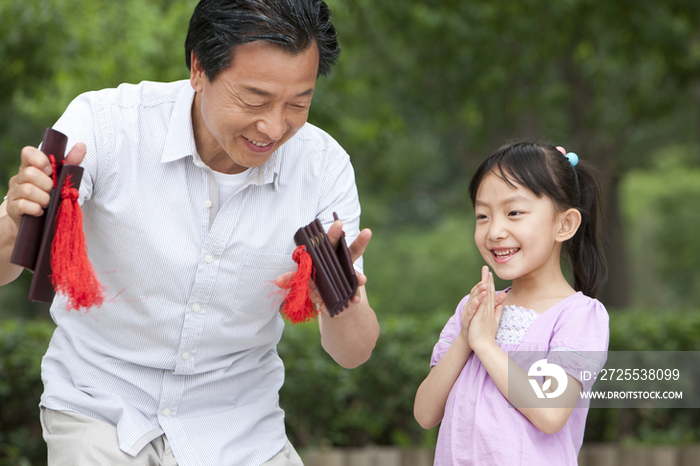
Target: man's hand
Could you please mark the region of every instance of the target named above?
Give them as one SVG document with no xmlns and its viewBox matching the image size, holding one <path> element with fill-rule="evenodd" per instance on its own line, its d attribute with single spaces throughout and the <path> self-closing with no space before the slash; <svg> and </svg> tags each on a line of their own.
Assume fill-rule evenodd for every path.
<svg viewBox="0 0 700 466">
<path fill-rule="evenodd" d="M 379 325 L 375 314 L 368 302 L 364 286 L 368 278 L 363 274 L 356 272 L 358 280 L 358 288 L 357 292 L 350 301 L 349 307 L 336 316 L 331 318 L 322 302 L 313 282 L 311 288 L 311 297 L 318 306 L 320 310 L 318 323 L 321 335 L 321 343 L 326 352 L 340 365 L 347 368 L 353 368 L 363 363 L 369 358 L 379 336 Z M 368 229 L 364 229 L 348 248 L 353 263 L 364 253 L 373 233 Z M 327 234 L 332 246 L 336 248 L 342 233 L 342 223 L 339 219 L 331 225 Z M 290 279 L 291 273 L 281 275 L 276 280 L 276 284 L 281 287 Z"/>
<path fill-rule="evenodd" d="M 366 248 L 370 241 L 372 234 L 371 230 L 367 229 L 363 229 L 355 240 L 348 248 L 353 264 L 359 257 L 363 255 Z M 334 250 L 337 248 L 339 240 L 342 234 L 342 221 L 336 220 L 329 229 L 327 235 Z M 310 297 L 320 312 L 329 315 L 314 282 L 310 281 Z M 355 271 L 358 281 L 358 289 L 356 293 L 350 301 L 350 306 L 361 303 L 361 288 L 367 283 L 367 277 L 362 273 Z M 288 272 L 277 277 L 275 282 L 278 287 L 283 288 L 295 272 Z"/>
<path fill-rule="evenodd" d="M 365 250 L 371 239 L 372 233 L 370 229 L 363 229 L 355 240 L 348 247 L 352 263 L 353 263 L 364 254 Z M 336 220 L 331 226 L 327 234 L 328 237 L 334 250 L 337 248 L 339 240 L 342 234 L 342 221 Z M 363 274 L 356 271 L 356 275 L 358 280 L 358 290 L 351 300 L 351 304 L 358 304 L 361 298 L 360 291 L 360 287 L 363 287 L 367 281 L 367 277 Z"/>
<path fill-rule="evenodd" d="M 15 280 L 21 273 L 22 267 L 12 264 L 10 261 L 23 215 L 40 216 L 48 206 L 50 199 L 50 193 L 53 188 L 52 173 L 52 168 L 47 156 L 37 148 L 31 147 L 25 147 L 21 152 L 21 163 L 18 173 L 10 179 L 7 194 L 7 198 L 0 206 L 0 286 Z M 77 143 L 65 158 L 66 164 L 77 165 L 81 163 L 87 150 L 83 143 Z"/>
<path fill-rule="evenodd" d="M 50 200 L 50 193 L 53 188 L 52 173 L 52 168 L 47 156 L 37 148 L 27 146 L 21 151 L 21 163 L 18 173 L 10 179 L 7 199 L 0 208 L 0 217 L 8 215 L 18 228 L 23 215 L 41 216 L 48 205 Z M 79 165 L 82 161 L 86 151 L 84 143 L 77 143 L 65 157 L 66 164 Z"/>
</svg>

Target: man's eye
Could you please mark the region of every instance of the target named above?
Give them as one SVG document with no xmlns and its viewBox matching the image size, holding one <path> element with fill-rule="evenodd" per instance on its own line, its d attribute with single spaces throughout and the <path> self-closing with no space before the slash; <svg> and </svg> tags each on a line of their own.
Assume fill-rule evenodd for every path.
<svg viewBox="0 0 700 466">
<path fill-rule="evenodd" d="M 263 108 L 267 106 L 267 102 L 253 101 L 248 101 L 241 99 L 241 103 L 246 107 L 254 109 L 259 109 Z"/>
</svg>

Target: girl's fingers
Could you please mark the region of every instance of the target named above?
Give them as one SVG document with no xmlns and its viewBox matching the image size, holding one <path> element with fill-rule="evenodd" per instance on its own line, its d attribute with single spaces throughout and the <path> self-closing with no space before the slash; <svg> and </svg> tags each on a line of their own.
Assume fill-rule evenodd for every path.
<svg viewBox="0 0 700 466">
<path fill-rule="evenodd" d="M 481 295 L 477 295 L 469 304 L 468 308 L 468 312 L 471 314 L 475 313 L 481 303 L 482 298 Z"/>
<path fill-rule="evenodd" d="M 482 291 L 479 295 L 476 296 L 467 303 L 464 308 L 463 319 L 468 318 L 465 320 L 470 320 L 476 313 L 479 308 L 486 298 L 486 292 Z"/>
<path fill-rule="evenodd" d="M 479 304 L 479 297 L 483 292 L 485 288 L 485 284 L 482 282 L 478 282 L 471 290 L 469 299 L 465 304 L 463 310 L 467 311 L 467 312 L 476 310 Z"/>
<path fill-rule="evenodd" d="M 505 300 L 507 296 L 507 293 L 503 292 L 501 292 L 495 296 L 496 306 L 501 305 Z"/>
<path fill-rule="evenodd" d="M 478 308 L 479 308 L 484 301 L 486 299 L 487 295 L 485 290 L 484 290 L 480 292 L 476 298 L 476 303 L 474 307 L 475 312 Z"/>
<path fill-rule="evenodd" d="M 492 272 L 489 272 L 489 278 L 490 282 L 489 287 L 489 295 L 493 305 L 495 306 L 496 305 L 495 298 L 495 282 L 494 277 Z"/>
<path fill-rule="evenodd" d="M 497 321 L 501 322 L 500 321 L 500 319 L 502 314 L 503 304 L 498 304 L 495 308 L 495 314 Z"/>
<path fill-rule="evenodd" d="M 484 284 L 483 281 L 480 281 L 473 287 L 470 293 L 471 296 L 475 296 L 479 294 L 480 291 L 484 288 Z"/>
</svg>

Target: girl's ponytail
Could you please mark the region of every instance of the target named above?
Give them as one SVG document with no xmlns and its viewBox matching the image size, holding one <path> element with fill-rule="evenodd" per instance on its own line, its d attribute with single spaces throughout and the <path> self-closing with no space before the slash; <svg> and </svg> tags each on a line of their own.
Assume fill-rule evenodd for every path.
<svg viewBox="0 0 700 466">
<path fill-rule="evenodd" d="M 596 297 L 597 293 L 607 276 L 607 264 L 599 237 L 600 199 L 600 190 L 589 166 L 585 163 L 578 163 L 574 168 L 578 181 L 579 194 L 578 205 L 572 205 L 580 211 L 582 218 L 582 222 L 576 234 L 564 244 L 564 249 L 568 253 L 574 277 L 574 288 L 581 291 L 587 296 Z"/>
</svg>

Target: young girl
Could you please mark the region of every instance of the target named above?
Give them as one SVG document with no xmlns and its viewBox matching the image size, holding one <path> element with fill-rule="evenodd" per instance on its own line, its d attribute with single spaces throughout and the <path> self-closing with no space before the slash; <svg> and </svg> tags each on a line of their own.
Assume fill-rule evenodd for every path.
<svg viewBox="0 0 700 466">
<path fill-rule="evenodd" d="M 416 419 L 426 430 L 441 423 L 434 462 L 436 466 L 469 465 L 538 465 L 575 466 L 583 435 L 589 403 L 579 393 L 592 387 L 593 380 L 582 380 L 581 371 L 598 372 L 604 363 L 609 339 L 608 315 L 602 304 L 594 298 L 606 274 L 606 266 L 597 235 L 598 188 L 588 169 L 578 162 L 576 155 L 548 145 L 516 143 L 498 149 L 479 167 L 470 184 L 469 191 L 476 215 L 475 242 L 487 265 L 482 268 L 481 280 L 461 302 L 443 330 L 433 352 L 430 373 L 418 389 L 414 409 Z M 544 358 L 564 369 L 560 378 L 529 377 L 527 372 L 542 369 Z M 563 250 L 573 269 L 574 287 L 568 283 L 562 271 L 560 257 Z M 502 279 L 512 281 L 512 287 L 497 294 L 489 267 Z"/>
</svg>

